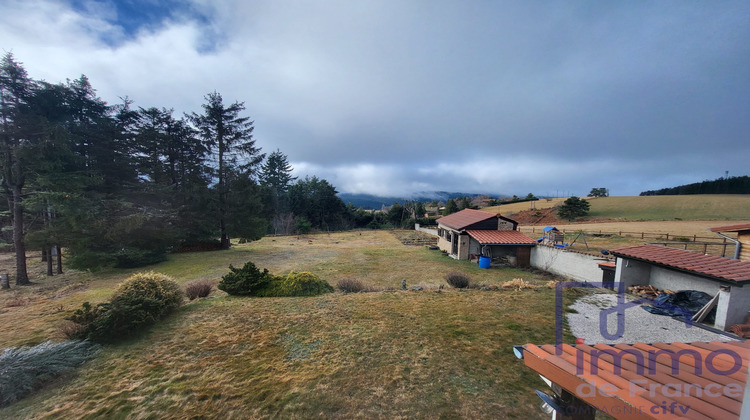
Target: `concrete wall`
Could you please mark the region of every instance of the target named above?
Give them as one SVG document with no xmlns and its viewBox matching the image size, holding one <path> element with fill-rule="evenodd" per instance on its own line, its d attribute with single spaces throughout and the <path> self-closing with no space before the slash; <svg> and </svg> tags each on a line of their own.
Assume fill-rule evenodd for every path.
<svg viewBox="0 0 750 420">
<path fill-rule="evenodd" d="M 438 236 L 438 232 L 436 228 L 432 229 L 424 227 L 421 227 L 418 223 L 416 224 L 415 225 L 415 230 L 418 231 L 432 235 L 437 236 Z"/>
<path fill-rule="evenodd" d="M 531 249 L 531 255 L 530 262 L 532 267 L 546 271 L 575 281 L 596 282 L 602 282 L 602 271 L 597 265 L 605 260 L 600 257 L 568 251 L 558 248 L 543 246 L 536 246 Z"/>
<path fill-rule="evenodd" d="M 720 283 L 714 280 L 656 266 L 651 267 L 651 279 L 650 284 L 659 289 L 668 289 L 673 291 L 686 290 L 697 290 L 708 294 L 714 297 L 719 291 Z"/>
<path fill-rule="evenodd" d="M 733 325 L 744 323 L 744 320 L 750 310 L 750 286 L 742 287 L 733 285 L 726 287 L 721 290 L 717 308 L 715 327 L 724 330 Z"/>
<path fill-rule="evenodd" d="M 626 260 L 621 258 L 617 258 L 615 278 L 615 283 L 623 282 L 626 288 L 635 285 L 649 285 L 650 279 L 652 265 L 650 264 L 632 260 Z"/>
</svg>

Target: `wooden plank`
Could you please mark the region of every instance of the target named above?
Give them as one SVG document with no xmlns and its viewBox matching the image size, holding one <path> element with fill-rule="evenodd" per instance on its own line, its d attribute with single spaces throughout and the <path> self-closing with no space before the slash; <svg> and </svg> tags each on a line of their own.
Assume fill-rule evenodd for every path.
<svg viewBox="0 0 750 420">
<path fill-rule="evenodd" d="M 720 293 L 719 292 L 702 308 L 692 317 L 692 321 L 698 322 L 702 322 L 706 317 L 711 310 L 717 305 Z"/>
</svg>

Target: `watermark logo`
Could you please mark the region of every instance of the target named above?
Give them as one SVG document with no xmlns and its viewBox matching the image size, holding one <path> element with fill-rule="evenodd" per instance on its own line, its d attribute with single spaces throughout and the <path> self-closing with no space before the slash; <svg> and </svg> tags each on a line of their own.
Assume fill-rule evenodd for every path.
<svg viewBox="0 0 750 420">
<path fill-rule="evenodd" d="M 606 382 L 595 386 L 589 383 L 583 383 L 576 388 L 575 393 L 579 398 L 622 395 L 623 391 L 632 396 L 648 394 L 649 398 L 665 398 L 663 402 L 645 410 L 654 413 L 685 414 L 691 407 L 674 402 L 672 398 L 691 397 L 713 397 L 724 396 L 732 398 L 742 398 L 745 388 L 738 383 L 729 382 L 725 384 L 711 383 L 704 385 L 676 379 L 673 384 L 649 381 L 647 375 L 665 373 L 686 378 L 701 377 L 707 372 L 717 376 L 731 376 L 742 369 L 742 357 L 735 351 L 725 348 L 708 351 L 687 347 L 658 348 L 652 347 L 648 350 L 628 348 L 577 346 L 574 351 L 577 375 L 589 374 L 596 375 L 604 368 L 610 374 L 621 375 L 627 370 L 629 388 L 623 389 Z M 603 342 L 611 342 L 621 339 L 625 333 L 625 310 L 644 304 L 655 304 L 655 300 L 643 297 L 631 300 L 627 298 L 624 284 L 617 282 L 616 303 L 613 307 L 602 309 L 599 314 L 599 332 Z M 563 355 L 564 290 L 570 288 L 595 287 L 611 287 L 613 283 L 591 282 L 561 282 L 556 284 L 555 315 L 555 341 L 556 355 Z M 692 327 L 692 311 L 658 301 L 660 308 L 679 314 L 687 329 Z M 609 318 L 616 316 L 615 331 L 611 332 Z M 633 373 L 644 379 L 633 378 Z"/>
</svg>

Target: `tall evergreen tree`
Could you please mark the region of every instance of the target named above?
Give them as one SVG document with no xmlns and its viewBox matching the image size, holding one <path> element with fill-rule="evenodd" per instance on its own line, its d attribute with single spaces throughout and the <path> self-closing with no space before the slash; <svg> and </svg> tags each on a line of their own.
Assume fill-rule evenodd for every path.
<svg viewBox="0 0 750 420">
<path fill-rule="evenodd" d="M 222 96 L 216 92 L 206 95 L 202 114 L 192 113 L 191 119 L 199 131 L 200 135 L 216 158 L 215 175 L 218 181 L 217 186 L 220 240 L 222 249 L 228 249 L 230 245 L 229 237 L 227 233 L 228 197 L 228 177 L 231 170 L 239 170 L 253 177 L 264 157 L 256 146 L 252 136 L 253 122 L 247 117 L 241 117 L 240 113 L 245 110 L 244 103 L 236 102 L 228 106 L 223 103 Z"/>
<path fill-rule="evenodd" d="M 291 175 L 293 168 L 288 161 L 287 156 L 278 149 L 271 153 L 263 164 L 260 171 L 260 183 L 273 189 L 277 196 L 282 196 L 287 190 L 292 181 L 298 178 Z"/>
<path fill-rule="evenodd" d="M 0 175 L 3 190 L 8 199 L 13 228 L 13 240 L 16 256 L 16 284 L 21 285 L 29 284 L 26 262 L 26 246 L 24 238 L 25 231 L 24 220 L 24 190 L 30 170 L 28 166 L 33 155 L 29 152 L 34 143 L 32 139 L 33 134 L 29 126 L 29 114 L 27 110 L 27 103 L 35 88 L 34 82 L 29 78 L 21 63 L 17 62 L 11 53 L 6 53 L 0 62 Z"/>
</svg>

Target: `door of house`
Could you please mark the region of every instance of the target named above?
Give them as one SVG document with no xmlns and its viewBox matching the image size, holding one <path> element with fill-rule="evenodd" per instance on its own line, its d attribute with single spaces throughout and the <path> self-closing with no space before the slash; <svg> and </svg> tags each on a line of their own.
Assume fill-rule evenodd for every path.
<svg viewBox="0 0 750 420">
<path fill-rule="evenodd" d="M 456 233 L 452 233 L 452 243 L 451 254 L 453 255 L 457 255 L 458 253 L 458 236 Z"/>
</svg>

